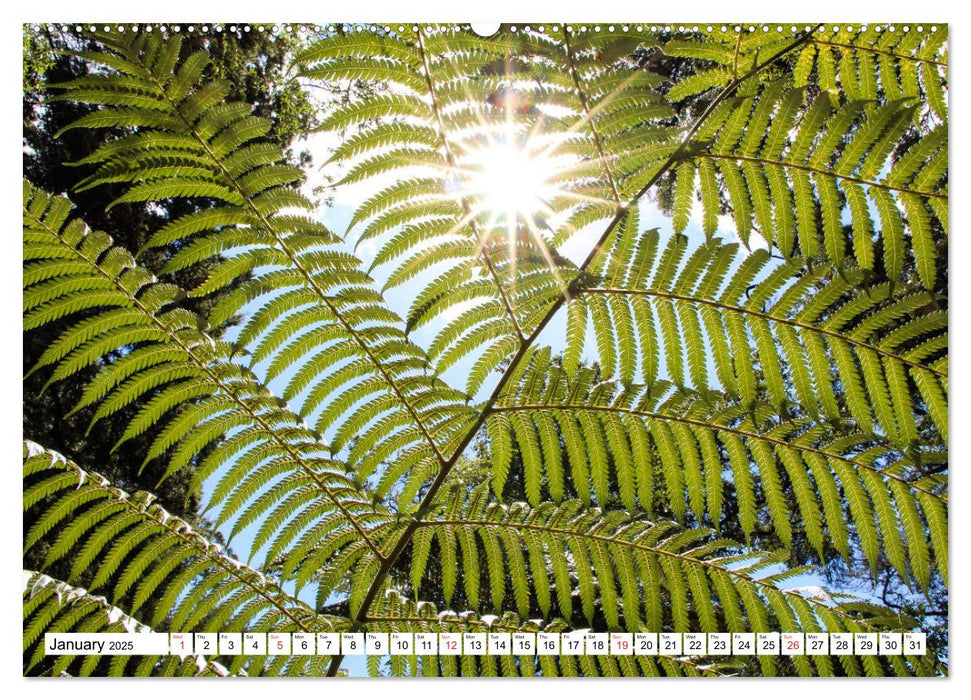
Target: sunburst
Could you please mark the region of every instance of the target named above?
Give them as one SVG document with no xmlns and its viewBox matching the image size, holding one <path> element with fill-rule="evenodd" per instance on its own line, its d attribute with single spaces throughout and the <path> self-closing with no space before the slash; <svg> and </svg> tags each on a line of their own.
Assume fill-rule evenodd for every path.
<svg viewBox="0 0 971 700">
<path fill-rule="evenodd" d="M 478 210 L 486 215 L 497 225 L 534 220 L 536 216 L 550 213 L 549 201 L 557 192 L 550 182 L 557 169 L 557 163 L 545 153 L 532 150 L 529 143 L 517 143 L 514 138 L 489 139 L 484 146 L 469 154 L 465 192 L 475 200 Z"/>
</svg>

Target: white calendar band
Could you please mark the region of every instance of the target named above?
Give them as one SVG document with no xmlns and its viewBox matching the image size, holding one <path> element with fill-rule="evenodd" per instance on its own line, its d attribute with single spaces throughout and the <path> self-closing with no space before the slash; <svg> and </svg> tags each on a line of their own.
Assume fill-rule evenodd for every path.
<svg viewBox="0 0 971 700">
<path fill-rule="evenodd" d="M 283 656 L 287 655 L 402 656 L 467 655 L 471 656 L 626 655 L 671 656 L 800 656 L 804 655 L 873 656 L 920 656 L 926 654 L 926 634 L 919 632 L 809 633 L 771 632 L 749 633 L 606 633 L 575 631 L 564 633 L 529 632 L 403 633 L 291 633 L 287 632 L 191 633 L 45 633 L 45 651 L 47 655 L 122 655 Z"/>
</svg>

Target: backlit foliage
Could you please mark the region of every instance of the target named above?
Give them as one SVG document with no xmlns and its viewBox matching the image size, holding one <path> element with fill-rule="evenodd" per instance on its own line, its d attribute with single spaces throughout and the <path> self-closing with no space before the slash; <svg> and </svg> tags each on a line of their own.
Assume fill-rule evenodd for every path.
<svg viewBox="0 0 971 700">
<path fill-rule="evenodd" d="M 914 619 L 795 578 L 837 564 L 862 579 L 893 574 L 920 597 L 947 576 L 947 28 L 702 28 L 698 31 L 550 25 L 478 37 L 465 26 L 414 26 L 319 33 L 292 62 L 303 83 L 367 81 L 382 89 L 321 114 L 321 129 L 340 135 L 330 163 L 343 166 L 336 189 L 371 183 L 374 194 L 357 202 L 346 232 L 329 230 L 300 184 L 303 176 L 267 138 L 273 123 L 226 99 L 227 83 L 206 79 L 207 54 L 182 52 L 178 35 L 140 28 L 92 33 L 102 50 L 82 55 L 94 70 L 70 83 L 49 86 L 51 100 L 76 100 L 96 107 L 68 128 L 97 130 L 106 140 L 82 160 L 77 189 L 122 185 L 116 204 L 189 198 L 200 206 L 153 233 L 145 248 L 175 247 L 165 273 L 218 258 L 206 282 L 190 290 L 159 279 L 104 233 L 89 229 L 67 196 L 24 184 L 24 331 L 60 321 L 67 327 L 33 368 L 55 383 L 93 365 L 100 369 L 76 409 L 95 407 L 93 430 L 129 405 L 141 406 L 121 440 L 148 433 L 154 442 L 145 459 L 165 458 L 169 475 L 189 468 L 217 525 L 231 538 L 249 532 L 245 564 L 140 493 L 129 494 L 39 444 L 24 442 L 25 548 L 50 539 L 45 565 L 68 561 L 71 581 L 24 571 L 24 672 L 186 675 L 337 675 L 343 657 L 63 658 L 43 665 L 43 631 L 141 629 L 168 631 L 409 631 L 494 630 L 857 631 L 912 628 Z M 921 675 L 947 672 L 935 654 L 917 657 L 673 658 L 623 657 L 395 657 L 371 671 L 413 675 Z M 502 187 L 516 158 L 540 175 L 535 197 Z M 673 190 L 670 221 L 649 229 L 650 197 L 666 182 Z M 204 318 L 182 303 L 224 290 L 238 282 Z M 243 319 L 230 342 L 206 333 L 238 315 Z M 488 170 L 495 153 L 510 155 L 498 178 Z M 487 468 L 485 479 L 464 468 L 474 459 Z"/>
</svg>

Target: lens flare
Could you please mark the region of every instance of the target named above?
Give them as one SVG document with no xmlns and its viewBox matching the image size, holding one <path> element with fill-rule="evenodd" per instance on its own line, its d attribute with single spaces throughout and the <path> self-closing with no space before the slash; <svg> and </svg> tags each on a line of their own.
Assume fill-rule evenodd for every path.
<svg viewBox="0 0 971 700">
<path fill-rule="evenodd" d="M 548 208 L 547 201 L 553 193 L 548 181 L 553 171 L 553 164 L 541 154 L 529 153 L 527 149 L 508 142 L 492 142 L 471 155 L 466 189 L 477 201 L 477 208 L 494 218 L 497 223 L 503 220 L 507 223 L 529 218 Z"/>
</svg>

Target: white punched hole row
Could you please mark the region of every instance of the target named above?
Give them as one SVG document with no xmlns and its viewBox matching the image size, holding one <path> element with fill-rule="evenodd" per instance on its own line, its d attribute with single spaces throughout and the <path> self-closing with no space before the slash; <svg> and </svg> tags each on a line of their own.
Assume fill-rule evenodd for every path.
<svg viewBox="0 0 971 700">
<path fill-rule="evenodd" d="M 141 28 L 145 31 L 175 34 L 216 34 L 225 33 L 241 35 L 252 32 L 274 35 L 318 33 L 359 33 L 368 32 L 382 34 L 418 32 L 420 25 L 334 24 L 275 24 L 271 25 L 231 24 L 156 24 L 136 25 L 60 24 L 62 31 L 95 31 L 123 33 Z M 796 33 L 811 31 L 815 25 L 755 24 L 717 25 L 569 24 L 562 29 L 571 34 L 628 32 L 677 33 L 727 33 L 784 32 Z M 940 28 L 936 25 L 880 25 L 850 24 L 846 25 L 822 25 L 817 29 L 820 34 L 862 33 L 870 29 L 874 31 L 934 33 Z M 499 23 L 473 23 L 469 25 L 422 24 L 420 28 L 424 32 L 441 31 L 450 28 L 469 29 L 481 37 L 494 36 L 503 26 Z M 504 28 L 513 33 L 524 32 L 561 32 L 560 25 L 510 24 Z"/>
</svg>

